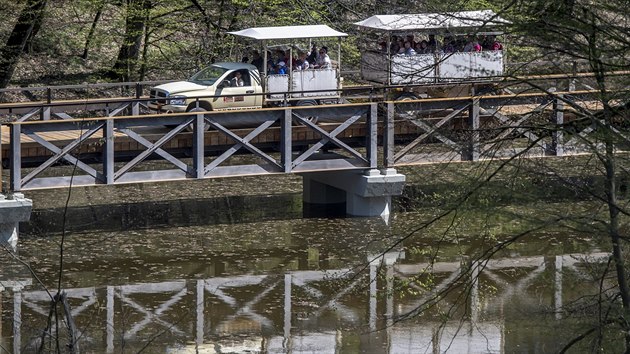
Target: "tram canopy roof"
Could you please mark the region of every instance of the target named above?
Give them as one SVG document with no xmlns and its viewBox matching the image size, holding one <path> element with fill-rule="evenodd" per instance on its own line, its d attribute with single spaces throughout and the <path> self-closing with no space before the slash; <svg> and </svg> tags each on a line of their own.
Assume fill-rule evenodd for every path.
<svg viewBox="0 0 630 354">
<path fill-rule="evenodd" d="M 310 38 L 333 37 L 346 37 L 347 34 L 333 29 L 326 25 L 301 25 L 299 26 L 261 27 L 244 29 L 239 31 L 229 32 L 228 33 L 238 36 L 250 38 L 258 40 L 283 39 L 297 39 Z"/>
<path fill-rule="evenodd" d="M 498 26 L 510 24 L 510 22 L 500 17 L 491 10 L 478 10 L 476 11 L 446 12 L 442 13 L 407 14 L 391 15 L 375 15 L 359 22 L 354 23 L 356 26 L 384 31 L 406 31 L 410 30 L 419 31 L 429 31 L 459 29 L 467 29 L 485 27 L 492 28 Z"/>
</svg>

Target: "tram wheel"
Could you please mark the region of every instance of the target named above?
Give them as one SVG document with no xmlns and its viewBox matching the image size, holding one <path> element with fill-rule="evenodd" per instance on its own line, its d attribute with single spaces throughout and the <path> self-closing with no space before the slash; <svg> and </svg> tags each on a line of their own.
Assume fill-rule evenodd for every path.
<svg viewBox="0 0 630 354">
<path fill-rule="evenodd" d="M 409 102 L 411 103 L 397 104 L 395 107 L 395 114 L 401 118 L 408 119 L 413 119 L 417 117 L 421 109 L 421 105 L 420 102 Z M 419 99 L 414 93 L 405 92 L 396 97 L 395 101 L 399 102 L 404 101 L 415 101 Z"/>
<path fill-rule="evenodd" d="M 299 100 L 295 105 L 296 107 L 317 106 L 318 104 L 316 100 Z M 318 120 L 318 116 L 303 116 L 298 114 L 299 116 L 304 119 L 314 124 L 316 124 Z"/>
</svg>

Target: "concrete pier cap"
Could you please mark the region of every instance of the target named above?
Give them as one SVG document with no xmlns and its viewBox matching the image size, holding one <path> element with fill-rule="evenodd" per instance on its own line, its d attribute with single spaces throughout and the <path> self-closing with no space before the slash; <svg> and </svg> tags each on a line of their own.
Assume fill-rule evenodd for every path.
<svg viewBox="0 0 630 354">
<path fill-rule="evenodd" d="M 0 244 L 9 246 L 15 250 L 17 246 L 19 227 L 20 222 L 29 221 L 32 209 L 32 200 L 25 198 L 22 193 L 11 193 L 9 194 L 0 194 Z"/>
<path fill-rule="evenodd" d="M 353 216 L 363 216 L 367 217 L 376 216 L 387 218 L 392 210 L 391 197 L 402 194 L 405 182 L 405 176 L 390 168 L 382 170 L 375 169 L 361 170 L 346 170 L 340 171 L 308 173 L 303 175 L 303 199 L 305 204 L 327 205 L 343 203 L 345 200 L 346 214 Z"/>
</svg>

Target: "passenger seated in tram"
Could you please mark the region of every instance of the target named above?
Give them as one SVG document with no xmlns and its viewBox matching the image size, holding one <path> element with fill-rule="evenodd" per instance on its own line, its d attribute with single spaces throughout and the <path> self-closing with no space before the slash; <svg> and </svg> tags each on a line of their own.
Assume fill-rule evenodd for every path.
<svg viewBox="0 0 630 354">
<path fill-rule="evenodd" d="M 391 39 L 390 46 L 390 54 L 398 54 L 401 48 L 398 36 L 394 35 L 392 35 L 390 41 Z"/>
<path fill-rule="evenodd" d="M 306 53 L 301 51 L 298 55 L 298 59 L 295 61 L 295 65 L 294 66 L 295 70 L 305 70 L 309 68 L 310 66 L 309 62 L 308 62 Z"/>
<path fill-rule="evenodd" d="M 320 48 L 318 57 L 317 58 L 316 62 L 313 66 L 313 68 L 323 69 L 327 69 L 332 68 L 332 64 L 330 59 L 327 53 L 327 48 L 324 46 Z"/>
<path fill-rule="evenodd" d="M 317 60 L 317 56 L 318 52 L 317 48 L 315 44 L 313 44 L 311 49 L 309 53 L 308 52 L 307 60 L 308 62 L 311 66 L 315 64 Z"/>
<path fill-rule="evenodd" d="M 474 36 L 468 36 L 468 40 L 463 49 L 463 52 L 477 52 L 482 51 L 482 48 Z"/>
<path fill-rule="evenodd" d="M 412 48 L 412 43 L 408 41 L 405 41 L 404 44 L 404 50 L 403 54 L 408 56 L 412 55 L 416 55 L 416 51 Z"/>
<path fill-rule="evenodd" d="M 503 49 L 502 44 L 495 38 L 497 37 L 493 35 L 489 35 L 484 38 L 484 39 L 481 44 L 483 49 L 486 50 L 494 51 L 501 50 Z"/>
<path fill-rule="evenodd" d="M 387 53 L 387 43 L 385 41 L 381 41 L 378 46 L 379 47 L 378 51 L 381 53 Z"/>
<path fill-rule="evenodd" d="M 256 66 L 259 72 L 262 72 L 263 66 L 263 59 L 257 49 L 252 52 L 252 56 L 253 58 L 251 62 L 252 65 Z"/>
<path fill-rule="evenodd" d="M 398 40 L 398 45 L 397 43 L 398 48 L 399 48 L 397 53 L 393 53 L 396 54 L 404 54 L 405 52 L 405 41 L 401 38 L 399 39 Z"/>
<path fill-rule="evenodd" d="M 437 51 L 438 47 L 438 45 L 434 34 L 429 34 L 428 38 L 428 46 L 429 52 L 433 52 Z"/>
<path fill-rule="evenodd" d="M 454 39 L 452 37 L 448 36 L 444 38 L 444 41 L 442 47 L 442 52 L 445 53 L 452 53 L 456 52 L 456 43 Z"/>
<path fill-rule="evenodd" d="M 496 36 L 493 40 L 491 50 L 495 51 L 502 50 L 503 48 L 502 44 L 496 39 Z"/>
<path fill-rule="evenodd" d="M 428 41 L 426 40 L 422 40 L 416 44 L 416 46 L 415 50 L 417 54 L 428 54 L 433 52 L 429 49 Z"/>
<path fill-rule="evenodd" d="M 280 75 L 288 74 L 288 68 L 286 67 L 286 63 L 283 61 L 279 61 L 276 66 L 274 72 L 276 74 L 282 74 Z"/>
<path fill-rule="evenodd" d="M 411 44 L 411 48 L 415 48 L 416 44 L 417 44 L 415 40 L 415 36 L 412 34 L 408 34 L 406 38 L 406 42 L 409 42 Z"/>
</svg>

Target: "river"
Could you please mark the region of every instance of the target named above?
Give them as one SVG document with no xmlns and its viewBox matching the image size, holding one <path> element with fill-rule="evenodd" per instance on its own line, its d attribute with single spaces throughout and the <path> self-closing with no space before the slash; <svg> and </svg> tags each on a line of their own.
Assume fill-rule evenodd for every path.
<svg viewBox="0 0 630 354">
<path fill-rule="evenodd" d="M 587 256 L 605 258 L 604 248 L 589 235 L 556 230 L 539 231 L 518 240 L 483 264 L 473 263 L 478 252 L 513 237 L 518 223 L 506 222 L 505 207 L 455 222 L 448 217 L 425 229 L 419 225 L 438 214 L 432 209 L 394 213 L 387 222 L 380 218 L 291 218 L 256 221 L 69 234 L 64 241 L 62 282 L 75 326 L 78 348 L 81 353 L 403 353 L 526 353 L 559 351 L 572 337 L 584 322 L 557 310 L 585 294 L 598 290 L 589 277 Z M 55 295 L 58 282 L 61 236 L 22 238 L 16 255 L 31 266 L 32 273 L 7 252 L 2 252 L 1 293 L 0 352 L 34 352 L 40 345 L 50 311 L 50 298 L 45 289 Z M 60 338 L 61 351 L 66 351 L 68 332 L 62 322 L 42 344 L 52 352 L 57 344 L 51 337 Z M 425 302 L 439 294 L 443 300 L 427 308 Z M 422 314 L 414 316 L 414 311 L 425 306 Z M 483 218 L 486 227 L 479 228 L 479 218 Z M 519 208 L 540 209 L 539 204 Z"/>
</svg>

